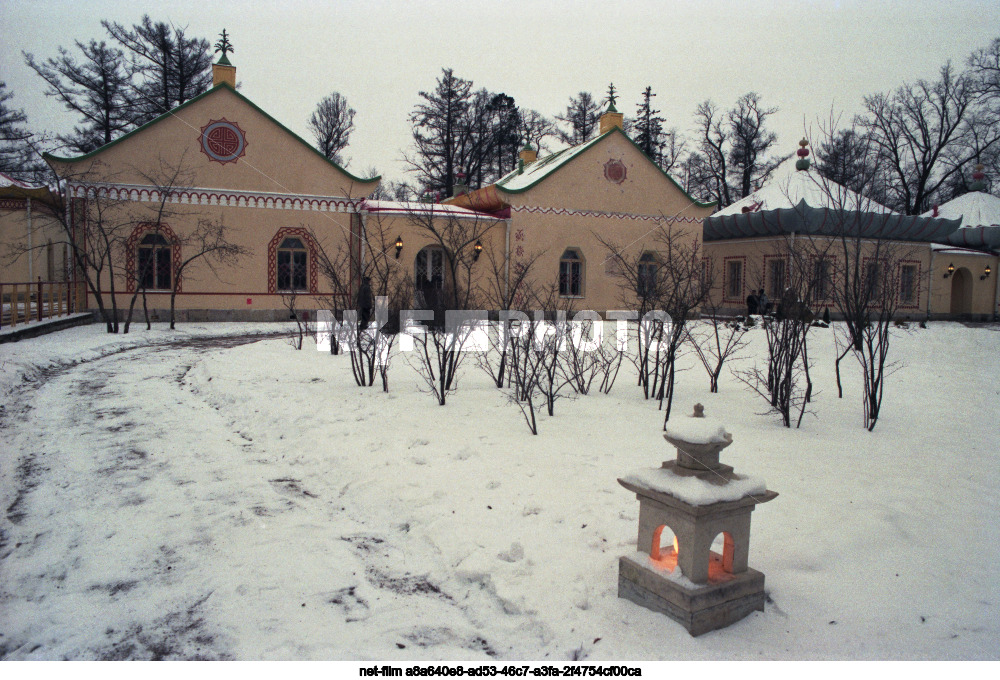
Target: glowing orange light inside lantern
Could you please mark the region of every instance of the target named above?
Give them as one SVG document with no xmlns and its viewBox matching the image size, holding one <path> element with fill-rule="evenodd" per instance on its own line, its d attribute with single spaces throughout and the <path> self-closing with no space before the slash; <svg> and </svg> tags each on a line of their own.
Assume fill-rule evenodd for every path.
<svg viewBox="0 0 1000 680">
<path fill-rule="evenodd" d="M 673 537 L 673 551 L 661 549 L 661 544 L 660 544 L 662 532 L 666 525 L 657 528 L 654 533 L 650 553 L 650 559 L 659 567 L 671 571 L 677 566 L 677 559 L 679 548 L 677 537 Z"/>
</svg>

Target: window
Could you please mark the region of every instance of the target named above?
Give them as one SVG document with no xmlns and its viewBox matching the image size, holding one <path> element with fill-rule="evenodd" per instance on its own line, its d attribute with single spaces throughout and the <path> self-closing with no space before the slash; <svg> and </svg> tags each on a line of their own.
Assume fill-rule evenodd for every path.
<svg viewBox="0 0 1000 680">
<path fill-rule="evenodd" d="M 818 301 L 826 300 L 830 297 L 832 285 L 831 276 L 832 264 L 829 258 L 823 257 L 815 260 L 815 299 Z"/>
<path fill-rule="evenodd" d="M 918 293 L 917 286 L 917 265 L 903 264 L 900 269 L 900 302 L 905 305 L 916 305 Z"/>
<path fill-rule="evenodd" d="M 879 266 L 877 262 L 867 262 L 865 265 L 865 278 L 864 280 L 865 292 L 867 299 L 872 299 L 876 298 L 880 295 L 881 287 L 880 283 L 881 277 Z"/>
<path fill-rule="evenodd" d="M 726 265 L 726 281 L 725 283 L 726 297 L 732 300 L 742 300 L 743 282 L 743 262 L 740 260 L 729 260 Z"/>
<path fill-rule="evenodd" d="M 283 291 L 304 291 L 308 289 L 307 280 L 308 265 L 307 250 L 301 239 L 294 237 L 288 237 L 281 242 L 277 251 L 277 289 Z"/>
<path fill-rule="evenodd" d="M 560 260 L 559 277 L 559 292 L 561 296 L 582 296 L 583 264 L 582 258 L 578 250 L 572 249 L 566 249 Z"/>
<path fill-rule="evenodd" d="M 637 293 L 640 298 L 647 298 L 653 296 L 656 290 L 658 271 L 658 265 L 654 254 L 647 252 L 640 257 L 637 269 Z"/>
<path fill-rule="evenodd" d="M 773 300 L 780 300 L 784 294 L 785 286 L 785 263 L 784 259 L 771 259 L 768 264 L 768 278 L 769 286 L 768 295 Z"/>
<path fill-rule="evenodd" d="M 141 288 L 149 290 L 171 290 L 171 246 L 162 233 L 150 233 L 143 237 L 138 246 L 138 267 L 137 278 Z"/>
</svg>

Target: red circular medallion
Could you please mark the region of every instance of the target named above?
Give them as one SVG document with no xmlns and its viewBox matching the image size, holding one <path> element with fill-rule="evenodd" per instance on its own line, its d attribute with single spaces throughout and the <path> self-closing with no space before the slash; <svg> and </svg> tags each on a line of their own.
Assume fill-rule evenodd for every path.
<svg viewBox="0 0 1000 680">
<path fill-rule="evenodd" d="M 604 166 L 604 174 L 606 179 L 617 184 L 624 182 L 627 176 L 627 171 L 626 167 L 622 161 L 617 159 L 611 159 Z"/>
<path fill-rule="evenodd" d="M 244 154 L 247 144 L 244 131 L 235 123 L 222 119 L 211 121 L 202 128 L 200 138 L 202 151 L 212 160 L 222 163 L 234 162 Z"/>
</svg>

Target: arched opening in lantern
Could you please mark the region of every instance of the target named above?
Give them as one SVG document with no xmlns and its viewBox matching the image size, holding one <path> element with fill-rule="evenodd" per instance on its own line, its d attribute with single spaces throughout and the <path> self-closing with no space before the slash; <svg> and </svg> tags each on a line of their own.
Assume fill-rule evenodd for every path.
<svg viewBox="0 0 1000 680">
<path fill-rule="evenodd" d="M 710 582 L 729 580 L 733 577 L 733 564 L 735 548 L 735 543 L 731 534 L 724 531 L 716 535 L 710 548 L 708 577 Z"/>
<path fill-rule="evenodd" d="M 677 566 L 677 557 L 679 550 L 679 544 L 676 536 L 670 527 L 664 524 L 657 527 L 653 534 L 650 555 L 651 560 L 659 567 L 672 571 Z"/>
</svg>

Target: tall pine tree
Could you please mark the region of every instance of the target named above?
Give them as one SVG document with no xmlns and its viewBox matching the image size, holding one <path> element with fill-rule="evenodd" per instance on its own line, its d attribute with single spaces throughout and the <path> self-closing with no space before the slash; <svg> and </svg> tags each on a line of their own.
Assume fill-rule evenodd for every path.
<svg viewBox="0 0 1000 680">
<path fill-rule="evenodd" d="M 162 114 L 207 90 L 212 84 L 210 43 L 202 38 L 188 38 L 185 29 L 162 22 L 154 22 L 145 14 L 140 22 L 129 29 L 115 22 L 101 21 L 111 38 L 128 51 L 134 105 L 138 108 L 137 122 L 142 123 Z"/>
<path fill-rule="evenodd" d="M 662 166 L 663 148 L 665 144 L 663 128 L 664 119 L 657 114 L 661 112 L 652 108 L 652 97 L 656 96 L 650 85 L 643 92 L 642 98 L 638 104 L 636 119 L 632 122 L 633 139 L 643 152 L 657 165 Z"/>
<path fill-rule="evenodd" d="M 556 119 L 566 125 L 566 129 L 558 129 L 560 141 L 570 145 L 576 145 L 588 141 L 593 135 L 598 125 L 600 114 L 600 103 L 594 100 L 590 93 L 580 91 L 577 97 L 571 97 L 565 115 L 557 115 Z"/>
<path fill-rule="evenodd" d="M 445 68 L 437 82 L 437 87 L 431 92 L 420 91 L 419 96 L 423 101 L 417 105 L 410 117 L 415 145 L 415 156 L 405 159 L 418 175 L 418 180 L 423 186 L 425 191 L 446 197 L 451 195 L 456 182 L 456 175 L 459 170 L 468 146 L 467 123 L 466 117 L 470 106 L 472 82 L 456 76 L 452 69 Z"/>
</svg>

